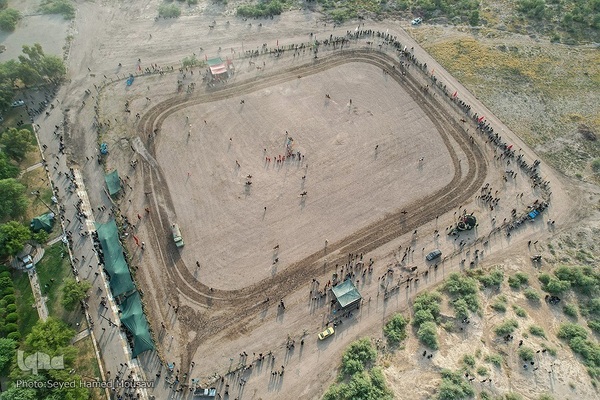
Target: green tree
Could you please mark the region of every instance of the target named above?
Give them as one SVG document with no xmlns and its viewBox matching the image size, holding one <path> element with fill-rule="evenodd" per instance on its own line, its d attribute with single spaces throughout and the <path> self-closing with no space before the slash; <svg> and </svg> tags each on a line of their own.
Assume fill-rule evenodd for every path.
<svg viewBox="0 0 600 400">
<path fill-rule="evenodd" d="M 0 372 L 4 371 L 7 366 L 11 365 L 15 356 L 16 344 L 13 340 L 5 338 L 0 338 Z"/>
<path fill-rule="evenodd" d="M 27 388 L 12 386 L 6 391 L 0 394 L 0 400 L 37 400 L 38 396 L 35 390 Z"/>
<path fill-rule="evenodd" d="M 386 335 L 388 342 L 392 345 L 396 345 L 406 338 L 406 327 L 408 322 L 402 314 L 395 314 L 392 318 L 384 327 L 384 334 Z"/>
<path fill-rule="evenodd" d="M 50 355 L 55 355 L 57 350 L 61 350 L 70 344 L 70 341 L 76 333 L 63 322 L 55 318 L 51 317 L 44 321 L 39 320 L 32 328 L 32 331 L 28 334 L 25 340 L 25 345 L 28 350 L 33 352 L 37 351 L 44 352 Z"/>
<path fill-rule="evenodd" d="M 27 129 L 23 129 L 9 128 L 7 131 L 3 132 L 0 138 L 0 145 L 2 145 L 6 154 L 12 159 L 19 162 L 23 160 L 28 152 L 34 148 L 33 144 L 35 140 L 33 133 Z"/>
<path fill-rule="evenodd" d="M 12 164 L 5 152 L 0 152 L 0 180 L 10 178 L 16 178 L 19 173 L 19 169 L 16 165 Z"/>
<path fill-rule="evenodd" d="M 29 85 L 46 81 L 56 82 L 63 78 L 67 72 L 63 62 L 58 57 L 44 54 L 43 50 L 40 44 L 37 43 L 32 46 L 23 45 L 23 55 L 19 55 L 20 66 L 19 77 L 24 83 Z"/>
<path fill-rule="evenodd" d="M 0 257 L 13 256 L 22 250 L 27 240 L 31 239 L 31 231 L 25 226 L 15 221 L 11 221 L 7 223 L 0 225 Z"/>
<path fill-rule="evenodd" d="M 425 322 L 418 328 L 417 335 L 420 341 L 425 345 L 434 350 L 437 350 L 439 346 L 437 338 L 437 328 L 434 322 Z"/>
<path fill-rule="evenodd" d="M 4 10 L 0 11 L 0 29 L 7 32 L 11 32 L 15 30 L 16 25 L 21 18 L 20 12 L 14 9 L 9 8 Z"/>
<path fill-rule="evenodd" d="M 376 359 L 377 353 L 371 342 L 367 337 L 353 342 L 344 353 L 342 359 L 342 372 L 347 375 L 352 375 L 363 370 L 372 363 Z"/>
<path fill-rule="evenodd" d="M 61 302 L 64 308 L 69 311 L 73 311 L 80 302 L 87 297 L 87 292 L 92 286 L 90 282 L 86 280 L 83 280 L 78 283 L 76 280 L 71 278 L 71 279 L 66 280 L 62 290 L 63 297 Z"/>
<path fill-rule="evenodd" d="M 25 195 L 25 186 L 14 179 L 10 178 L 11 179 L 4 179 L 0 180 L 0 221 L 4 221 L 10 218 L 20 218 L 25 212 L 29 203 Z"/>
<path fill-rule="evenodd" d="M 473 10 L 469 16 L 469 21 L 470 25 L 475 26 L 477 26 L 479 23 L 480 15 L 478 10 Z"/>
</svg>

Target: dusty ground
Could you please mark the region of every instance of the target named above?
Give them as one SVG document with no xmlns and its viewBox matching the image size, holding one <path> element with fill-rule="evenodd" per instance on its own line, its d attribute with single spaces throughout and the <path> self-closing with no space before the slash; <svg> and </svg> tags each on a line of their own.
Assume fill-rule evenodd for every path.
<svg viewBox="0 0 600 400">
<path fill-rule="evenodd" d="M 259 399 L 318 398 L 335 377 L 340 353 L 353 340 L 366 335 L 379 336 L 386 316 L 405 309 L 414 293 L 439 283 L 450 271 L 459 270 L 461 256 L 449 258 L 435 273 L 384 301 L 374 280 L 397 262 L 408 244 L 416 250 L 409 262 L 423 268 L 423 252 L 437 246 L 447 255 L 457 251 L 454 240 L 433 235 L 452 223 L 460 205 L 479 216 L 478 238 L 489 234 L 493 220 L 508 217 L 512 208 L 521 210 L 539 195 L 522 176 L 506 184 L 501 178 L 507 166 L 493 158 L 491 147 L 478 139 L 470 149 L 458 124 L 445 123 L 445 116 L 457 121 L 442 104 L 429 109 L 419 91 L 384 76 L 378 67 L 362 62 L 302 68 L 310 59 L 295 60 L 288 52 L 281 60 L 262 56 L 266 69 L 259 71 L 239 60 L 237 77 L 220 91 L 205 91 L 195 69 L 196 92 L 176 95 L 177 72 L 138 78 L 128 92 L 123 81 L 106 86 L 99 101 L 101 122 L 113 122 L 102 138 L 112 146 L 107 168 L 118 168 L 131 186 L 121 204 L 121 212 L 137 223 L 137 235 L 148 244 L 143 253 L 129 242 L 137 272 L 161 357 L 204 382 L 237 367 L 244 350 L 250 362 L 255 354 L 273 352 L 275 361 L 227 378 L 233 397 Z M 296 11 L 263 23 L 262 27 L 219 14 L 224 10 L 208 6 L 201 15 L 154 21 L 157 1 L 140 1 L 132 5 L 109 1 L 102 4 L 80 2 L 69 62 L 71 84 L 64 102 L 74 127 L 69 144 L 74 158 L 97 145 L 92 123 L 94 100 L 82 104 L 84 90 L 136 71 L 139 58 L 142 64 L 176 65 L 185 56 L 223 53 L 239 59 L 242 49 L 306 42 L 310 33 L 343 35 L 355 25 L 335 29 L 318 23 L 313 14 Z M 528 225 L 511 238 L 492 234 L 486 247 L 480 241 L 471 246 L 485 252 L 479 266 L 503 264 L 516 269 L 515 259 L 526 260 L 526 240 L 541 240 L 573 227 L 582 215 L 582 191 L 542 163 L 542 174 L 552 183 L 552 205 L 545 217 L 557 220 L 554 232 L 542 221 Z M 340 327 L 333 339 L 318 343 L 315 336 L 327 318 L 328 306 L 309 300 L 311 277 L 326 283 L 338 262 L 343 263 L 349 253 L 364 252 L 365 259 L 375 259 L 375 271 L 358 284 L 367 303 Z M 553 385 L 517 371 L 497 381 L 495 392 L 519 391 L 551 389 L 558 398 L 570 397 L 569 379 L 582 379 L 576 397 L 593 398 L 589 382 L 566 348 L 559 353 L 565 368 L 555 372 Z M 387 374 L 402 399 L 409 393 L 420 399 L 433 392 L 434 367 L 423 366 L 424 374 L 404 366 L 403 360 L 422 365 L 416 342 L 410 340 L 405 351 L 397 353 Z M 400 23 L 365 26 L 395 33 L 445 81 L 494 125 L 531 160 L 538 157 L 403 32 Z M 463 350 L 455 344 L 489 340 L 485 322 L 469 336 L 443 335 L 443 346 L 433 365 L 456 366 Z M 280 154 L 286 129 L 310 166 L 307 172 L 292 163 L 265 168 L 262 148 L 274 156 Z M 484 181 L 501 191 L 501 206 L 491 213 L 473 201 L 475 192 Z M 172 244 L 167 230 L 174 217 L 182 225 L 187 245 L 180 253 Z M 436 205 L 444 212 L 436 219 L 435 198 L 447 182 L 454 182 L 453 202 Z M 102 182 L 88 182 L 92 204 L 99 204 Z M 306 330 L 305 345 L 289 353 L 285 347 L 287 335 L 298 342 Z M 156 355 L 144 355 L 148 377 L 157 371 Z M 160 382 L 156 398 L 178 397 Z M 284 378 L 273 380 L 269 370 L 277 369 L 286 364 Z M 280 244 L 280 261 L 273 271 L 273 244 Z M 305 173 L 307 197 L 303 205 L 298 197 Z M 184 116 L 189 113 L 193 129 L 188 142 Z M 156 120 L 161 129 L 156 141 L 148 138 Z M 286 309 L 284 313 L 273 304 L 285 294 Z M 308 75 L 298 79 L 296 69 L 286 76 L 285 69 L 295 66 Z M 245 192 L 245 175 L 253 175 L 251 191 Z M 125 100 L 131 100 L 132 115 L 124 114 Z M 135 170 L 128 165 L 133 158 L 141 162 Z M 422 169 L 416 168 L 418 157 L 425 157 Z M 249 379 L 245 386 L 238 385 L 240 376 Z M 218 24 L 213 31 L 207 27 L 214 19 Z M 408 212 L 404 220 L 399 213 L 404 207 Z M 331 102 L 325 101 L 324 93 L 331 93 Z M 515 194 L 522 192 L 525 198 L 517 201 Z M 170 303 L 180 307 L 176 316 Z"/>
</svg>

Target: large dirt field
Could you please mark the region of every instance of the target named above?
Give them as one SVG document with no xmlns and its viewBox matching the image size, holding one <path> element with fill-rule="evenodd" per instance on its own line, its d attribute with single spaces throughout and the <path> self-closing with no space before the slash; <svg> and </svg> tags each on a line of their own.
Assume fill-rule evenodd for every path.
<svg viewBox="0 0 600 400">
<path fill-rule="evenodd" d="M 415 294 L 434 288 L 450 273 L 476 268 L 500 267 L 508 276 L 518 270 L 537 274 L 529 255 L 545 252 L 550 239 L 572 231 L 587 214 L 588 202 L 597 202 L 596 188 L 578 186 L 542 162 L 538 170 L 552 191 L 535 186 L 519 168 L 499 156 L 500 152 L 416 65 L 378 37 L 364 37 L 348 44 L 344 51 L 323 46 L 315 60 L 310 50 L 247 58 L 244 51 L 306 43 L 353 32 L 359 23 L 333 26 L 307 10 L 293 11 L 271 20 L 241 21 L 213 3 L 188 8 L 178 20 L 154 20 L 159 1 L 79 3 L 68 61 L 70 78 L 61 97 L 65 120 L 70 120 L 69 159 L 83 170 L 93 210 L 107 202 L 101 168 L 85 156 L 96 155 L 99 140 L 110 145 L 105 170 L 117 169 L 123 180 L 124 195 L 117 200 L 118 213 L 136 224 L 125 241 L 158 349 L 138 357 L 146 378 L 151 381 L 159 370 L 164 374 L 150 394 L 157 399 L 188 398 L 191 379 L 217 387 L 221 396 L 231 384 L 229 399 L 318 399 L 336 378 L 341 353 L 353 340 L 363 337 L 382 338 L 382 325 L 395 312 L 408 313 Z M 522 372 L 514 346 L 499 342 L 490 332 L 501 317 L 486 307 L 496 293 L 481 291 L 486 306 L 465 331 L 441 331 L 441 349 L 428 362 L 420 356 L 423 349 L 412 334 L 400 351 L 383 353 L 380 360 L 397 398 L 426 399 L 435 394 L 441 368 L 458 368 L 463 353 L 500 351 L 507 356 L 502 369 L 491 369 L 494 385 L 474 383 L 478 392 L 485 389 L 498 396 L 515 390 L 531 398 L 548 391 L 558 398 L 594 398 L 595 388 L 567 346 L 559 348 L 557 357 L 538 360 L 545 370 Z M 404 32 L 407 22 L 365 22 L 364 28 L 392 34 L 443 83 L 489 122 L 507 143 L 530 164 L 539 157 Z M 365 302 L 347 318 L 332 313 L 328 298 L 316 300 L 314 289 L 322 290 L 335 273 L 342 275 L 356 269 L 354 280 Z M 209 88 L 203 80 L 205 66 L 179 70 L 183 58 L 195 55 L 199 60 L 219 56 L 232 58 L 236 74 L 224 84 Z M 544 325 L 554 346 L 561 346 L 554 333 L 562 317 L 543 304 L 528 313 L 531 320 Z M 552 200 L 542 216 L 507 235 L 505 221 L 526 213 L 534 201 Z M 464 212 L 476 214 L 479 226 L 457 239 L 444 233 Z M 332 338 L 320 342 L 316 336 L 331 320 L 342 321 Z M 178 250 L 169 233 L 172 222 L 180 224 L 186 245 Z M 164 364 L 176 362 L 180 386 L 165 378 Z M 494 207 L 477 197 L 485 184 L 500 202 Z M 439 247 L 444 255 L 437 264 L 424 262 L 425 253 Z M 521 292 L 509 292 L 507 301 L 528 306 Z M 277 162 L 288 144 L 296 157 Z M 113 213 L 95 212 L 97 222 L 115 217 Z M 129 88 L 123 80 L 130 74 L 139 75 Z M 146 67 L 165 73 L 140 74 Z M 271 351 L 275 359 L 255 360 Z M 135 246 L 134 234 L 146 247 Z M 285 365 L 285 375 L 272 376 Z M 103 354 L 104 359 L 118 359 L 114 354 Z M 372 260 L 373 271 L 362 274 Z M 545 253 L 543 268 L 551 268 Z M 416 275 L 406 269 L 416 265 Z M 444 315 L 453 313 L 445 304 Z M 518 175 L 507 178 L 510 169 Z"/>
</svg>

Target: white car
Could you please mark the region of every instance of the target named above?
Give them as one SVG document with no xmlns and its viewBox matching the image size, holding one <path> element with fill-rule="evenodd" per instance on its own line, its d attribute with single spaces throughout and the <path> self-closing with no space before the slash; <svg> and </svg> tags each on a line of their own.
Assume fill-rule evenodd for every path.
<svg viewBox="0 0 600 400">
<path fill-rule="evenodd" d="M 22 100 L 18 100 L 14 101 L 11 105 L 11 107 L 16 108 L 16 107 L 20 107 L 25 105 L 25 102 Z"/>
<path fill-rule="evenodd" d="M 422 20 L 423 19 L 419 17 L 414 19 L 411 22 L 412 25 L 417 25 L 421 24 Z"/>
</svg>

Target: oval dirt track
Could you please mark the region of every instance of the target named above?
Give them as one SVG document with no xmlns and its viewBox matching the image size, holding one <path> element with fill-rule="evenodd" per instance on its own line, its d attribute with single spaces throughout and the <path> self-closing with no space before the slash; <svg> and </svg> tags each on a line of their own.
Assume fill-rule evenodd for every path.
<svg viewBox="0 0 600 400">
<path fill-rule="evenodd" d="M 348 50 L 315 60 L 311 63 L 215 89 L 207 93 L 198 93 L 185 98 L 172 98 L 156 105 L 141 118 L 138 128 L 139 138 L 147 138 L 147 149 L 155 157 L 155 149 L 152 137 L 155 129 L 160 130 L 163 123 L 169 115 L 184 108 L 199 104 L 238 96 L 319 72 L 347 63 L 359 62 L 373 65 L 388 71 L 390 76 L 409 93 L 435 125 L 451 156 L 455 173 L 451 182 L 433 194 L 410 206 L 404 208 L 405 214 L 400 209 L 380 220 L 362 228 L 338 242 L 328 244 L 326 253 L 318 251 L 288 266 L 276 275 L 238 290 L 213 290 L 197 281 L 180 257 L 179 252 L 170 238 L 169 212 L 174 214 L 171 196 L 166 185 L 156 184 L 165 180 L 159 167 L 144 163 L 142 167 L 144 190 L 156 204 L 162 204 L 157 211 L 149 216 L 153 234 L 149 240 L 158 248 L 165 249 L 162 253 L 162 261 L 170 282 L 164 282 L 169 292 L 176 293 L 203 307 L 214 307 L 215 315 L 209 318 L 204 317 L 191 310 L 180 311 L 180 321 L 196 331 L 197 335 L 187 346 L 187 354 L 181 354 L 184 359 L 192 357 L 201 340 L 220 331 L 242 325 L 265 307 L 262 301 L 266 298 L 278 299 L 308 283 L 307 277 L 323 275 L 324 258 L 327 254 L 327 265 L 345 262 L 348 253 L 367 253 L 411 231 L 440 215 L 457 207 L 468 200 L 482 186 L 487 173 L 487 166 L 481 148 L 471 142 L 461 126 L 456 123 L 456 116 L 447 111 L 435 98 L 426 94 L 420 89 L 421 85 L 410 73 L 402 76 L 399 64 L 389 56 L 381 52 L 366 50 Z M 451 138 L 459 145 L 467 158 L 468 170 L 463 176 L 461 164 L 451 142 Z M 240 308 L 240 303 L 247 305 Z"/>
</svg>

